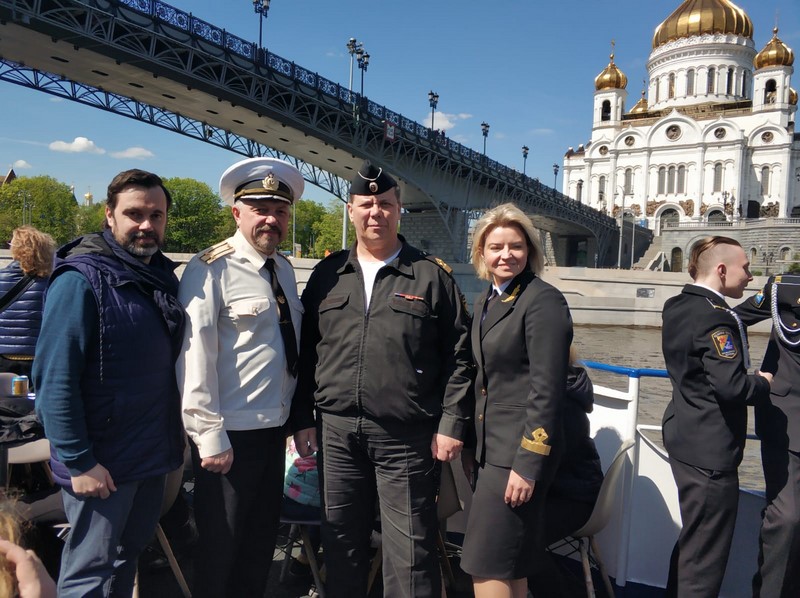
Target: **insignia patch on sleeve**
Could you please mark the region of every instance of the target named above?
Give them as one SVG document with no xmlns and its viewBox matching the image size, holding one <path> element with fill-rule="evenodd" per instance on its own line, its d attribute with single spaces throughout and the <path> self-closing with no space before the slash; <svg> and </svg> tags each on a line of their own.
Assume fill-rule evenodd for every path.
<svg viewBox="0 0 800 598">
<path fill-rule="evenodd" d="M 753 301 L 756 307 L 761 307 L 764 301 L 765 296 L 764 294 L 764 290 L 762 287 L 762 289 L 758 291 L 756 295 L 753 297 Z"/>
<path fill-rule="evenodd" d="M 719 356 L 728 359 L 733 359 L 739 354 L 733 341 L 733 337 L 730 331 L 723 329 L 718 329 L 711 334 L 714 345 Z"/>
</svg>

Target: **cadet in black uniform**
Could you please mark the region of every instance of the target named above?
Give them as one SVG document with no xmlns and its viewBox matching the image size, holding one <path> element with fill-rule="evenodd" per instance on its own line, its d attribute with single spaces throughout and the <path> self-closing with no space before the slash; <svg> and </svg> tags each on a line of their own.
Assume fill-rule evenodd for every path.
<svg viewBox="0 0 800 598">
<path fill-rule="evenodd" d="M 769 393 L 770 374 L 750 375 L 745 331 L 740 321 L 722 297 L 740 298 L 751 277 L 747 258 L 739 243 L 732 239 L 718 236 L 701 240 L 692 249 L 688 271 L 695 283 L 685 286 L 681 294 L 668 300 L 663 311 L 662 343 L 664 358 L 673 388 L 672 399 L 666 409 L 663 420 L 663 437 L 678 490 L 683 525 L 670 562 L 667 596 L 683 598 L 719 596 L 733 534 L 738 502 L 738 466 L 742 459 L 746 435 L 747 403 L 765 399 Z"/>
<path fill-rule="evenodd" d="M 773 327 L 761 370 L 774 374 L 769 401 L 755 405 L 755 430 L 761 441 L 762 464 L 765 476 L 767 505 L 763 513 L 759 544 L 759 567 L 753 581 L 753 597 L 800 597 L 800 277 L 795 275 L 772 276 L 761 291 L 735 309 L 746 326 L 771 317 L 773 321 Z"/>
<path fill-rule="evenodd" d="M 317 265 L 303 294 L 304 314 L 298 387 L 291 411 L 310 426 L 314 402 L 322 420 L 323 545 L 327 568 L 327 594 L 331 597 L 365 596 L 369 566 L 369 542 L 374 520 L 374 504 L 379 496 L 382 526 L 384 592 L 386 596 L 422 598 L 441 595 L 441 578 L 436 551 L 436 494 L 438 483 L 436 461 L 451 461 L 460 455 L 463 437 L 472 413 L 471 383 L 474 375 L 469 340 L 469 316 L 447 264 L 410 246 L 396 233 L 402 208 L 396 180 L 366 161 L 352 182 L 347 209 L 358 239 L 350 250 L 334 253 Z"/>
</svg>

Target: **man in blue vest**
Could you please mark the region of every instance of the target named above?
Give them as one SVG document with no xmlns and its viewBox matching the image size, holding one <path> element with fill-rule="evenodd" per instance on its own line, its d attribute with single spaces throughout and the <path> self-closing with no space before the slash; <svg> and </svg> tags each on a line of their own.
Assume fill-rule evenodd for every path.
<svg viewBox="0 0 800 598">
<path fill-rule="evenodd" d="M 64 547 L 58 586 L 59 597 L 132 595 L 138 556 L 151 539 L 159 518 L 166 474 L 181 466 L 184 444 L 174 363 L 182 341 L 184 314 L 176 296 L 175 264 L 161 253 L 171 197 L 158 176 L 138 169 L 117 174 L 107 189 L 106 230 L 79 238 L 60 249 L 46 300 L 33 373 L 37 388 L 36 409 L 54 451 L 53 475 L 62 486 L 64 506 L 72 530 Z"/>
</svg>

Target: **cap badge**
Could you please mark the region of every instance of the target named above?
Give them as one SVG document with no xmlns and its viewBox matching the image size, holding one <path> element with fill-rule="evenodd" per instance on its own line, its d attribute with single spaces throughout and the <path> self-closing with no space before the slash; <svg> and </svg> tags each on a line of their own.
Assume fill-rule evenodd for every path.
<svg viewBox="0 0 800 598">
<path fill-rule="evenodd" d="M 359 172 L 357 173 L 360 177 L 366 181 L 369 181 L 368 187 L 371 192 L 374 193 L 378 192 L 379 186 L 377 180 L 381 177 L 382 173 L 382 168 L 378 168 L 378 174 L 374 178 L 370 178 L 365 176 Z"/>
<path fill-rule="evenodd" d="M 370 191 L 374 193 L 377 192 L 378 188 L 378 184 L 376 182 L 372 181 L 368 184 Z"/>
<path fill-rule="evenodd" d="M 279 189 L 279 184 L 277 180 L 271 172 L 262 180 L 262 185 L 265 190 L 271 191 L 275 191 Z"/>
</svg>

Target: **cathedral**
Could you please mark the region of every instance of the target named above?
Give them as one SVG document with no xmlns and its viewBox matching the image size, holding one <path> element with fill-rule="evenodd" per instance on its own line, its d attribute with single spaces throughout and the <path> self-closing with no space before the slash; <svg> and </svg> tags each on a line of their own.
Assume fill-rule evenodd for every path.
<svg viewBox="0 0 800 598">
<path fill-rule="evenodd" d="M 647 68 L 649 81 L 636 102 L 628 108 L 627 77 L 614 62 L 614 55 L 595 81 L 591 140 L 568 150 L 564 159 L 563 194 L 610 215 L 633 214 L 639 225 L 650 227 L 658 235 L 665 222 L 704 223 L 744 219 L 800 217 L 800 134 L 794 133 L 798 91 L 791 87 L 794 54 L 773 29 L 773 36 L 760 51 L 755 47 L 753 22 L 742 9 L 727 0 L 686 0 L 655 29 Z"/>
</svg>

